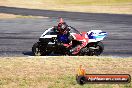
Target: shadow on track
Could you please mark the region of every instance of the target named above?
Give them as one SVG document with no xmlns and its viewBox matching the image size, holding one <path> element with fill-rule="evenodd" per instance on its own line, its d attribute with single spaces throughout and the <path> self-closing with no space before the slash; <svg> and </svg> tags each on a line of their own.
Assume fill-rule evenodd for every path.
<svg viewBox="0 0 132 88">
<path fill-rule="evenodd" d="M 36 56 L 34 55 L 33 55 L 32 51 L 28 51 L 26 52 L 22 52 L 23 55 L 30 56 Z M 54 54 L 50 54 L 48 55 L 46 56 L 62 56 L 64 55 Z M 46 55 L 41 55 L 44 56 Z"/>
<path fill-rule="evenodd" d="M 23 55 L 34 56 L 32 52 L 33 51 L 29 51 L 25 52 L 22 52 Z"/>
</svg>

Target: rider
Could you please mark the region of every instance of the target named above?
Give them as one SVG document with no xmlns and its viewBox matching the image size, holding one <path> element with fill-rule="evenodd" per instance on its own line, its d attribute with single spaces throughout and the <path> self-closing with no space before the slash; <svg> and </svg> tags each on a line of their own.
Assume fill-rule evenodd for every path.
<svg viewBox="0 0 132 88">
<path fill-rule="evenodd" d="M 69 27 L 66 23 L 66 21 L 65 23 L 61 17 L 59 24 L 58 22 L 58 26 L 56 26 L 55 25 L 54 30 L 57 34 L 58 39 L 64 44 L 66 44 L 66 43 L 72 46 L 72 40 L 76 40 L 77 39 L 76 36 L 70 34 L 71 27 Z M 70 53 L 72 53 L 74 55 L 78 53 L 81 49 L 82 48 L 83 48 L 86 42 L 84 42 L 82 41 L 81 43 L 75 46 L 70 49 Z"/>
<path fill-rule="evenodd" d="M 67 44 L 71 42 L 72 40 L 72 36 L 70 34 L 70 29 L 66 23 L 66 21 L 65 23 L 61 17 L 60 21 L 57 26 L 54 26 L 54 32 L 58 33 L 57 34 L 57 37 L 59 41 L 63 43 L 67 43 Z"/>
</svg>

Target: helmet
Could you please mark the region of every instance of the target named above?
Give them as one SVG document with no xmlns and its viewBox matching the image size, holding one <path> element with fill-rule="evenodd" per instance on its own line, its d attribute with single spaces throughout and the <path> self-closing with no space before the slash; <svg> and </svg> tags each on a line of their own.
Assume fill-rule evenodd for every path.
<svg viewBox="0 0 132 88">
<path fill-rule="evenodd" d="M 59 24 L 58 25 L 58 31 L 61 33 L 63 33 L 67 30 L 68 26 L 66 23 L 66 21 L 65 23 L 61 17 Z"/>
<path fill-rule="evenodd" d="M 59 23 L 58 26 L 59 29 L 64 30 L 67 28 L 67 25 L 64 21 L 63 23 Z"/>
</svg>

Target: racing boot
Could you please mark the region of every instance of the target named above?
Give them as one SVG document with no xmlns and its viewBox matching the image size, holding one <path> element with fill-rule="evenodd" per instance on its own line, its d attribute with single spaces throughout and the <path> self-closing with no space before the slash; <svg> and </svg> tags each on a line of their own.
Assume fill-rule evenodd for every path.
<svg viewBox="0 0 132 88">
<path fill-rule="evenodd" d="M 70 53 L 73 55 L 75 55 L 79 53 L 82 47 L 79 45 L 75 47 L 70 50 Z"/>
</svg>

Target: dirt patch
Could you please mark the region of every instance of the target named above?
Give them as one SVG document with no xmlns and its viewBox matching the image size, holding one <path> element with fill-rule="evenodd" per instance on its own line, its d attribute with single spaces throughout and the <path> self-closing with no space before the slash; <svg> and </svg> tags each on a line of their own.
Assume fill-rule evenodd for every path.
<svg viewBox="0 0 132 88">
<path fill-rule="evenodd" d="M 19 18 L 47 18 L 49 17 L 37 16 L 28 15 L 30 16 L 17 15 L 11 14 L 0 13 L 0 19 L 6 19 Z"/>
<path fill-rule="evenodd" d="M 0 13 L 0 19 L 4 19 L 15 18 L 18 16 L 11 14 Z"/>
</svg>

